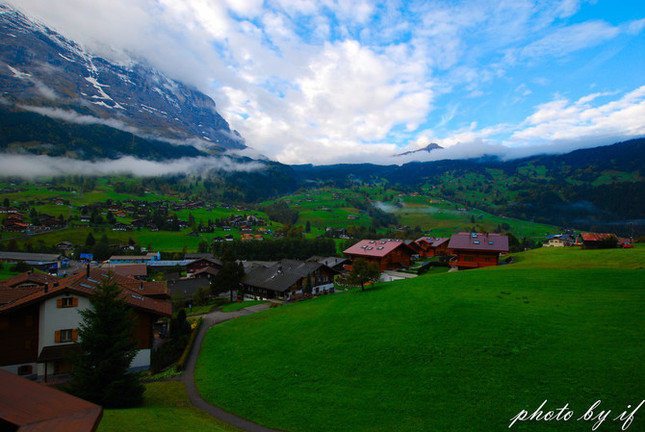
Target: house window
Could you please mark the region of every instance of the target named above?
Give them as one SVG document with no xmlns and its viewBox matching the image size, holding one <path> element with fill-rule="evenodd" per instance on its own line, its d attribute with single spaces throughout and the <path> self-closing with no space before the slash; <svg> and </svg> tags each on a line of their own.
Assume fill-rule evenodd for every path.
<svg viewBox="0 0 645 432">
<path fill-rule="evenodd" d="M 472 262 L 474 261 L 474 257 L 472 256 L 464 256 L 464 261 L 467 262 Z"/>
<path fill-rule="evenodd" d="M 59 298 L 57 301 L 57 307 L 60 308 L 64 308 L 77 307 L 78 305 L 78 298 L 72 297 L 62 297 L 64 298 Z"/>
<path fill-rule="evenodd" d="M 77 330 L 75 329 L 62 329 L 64 330 L 59 330 L 55 332 L 55 343 L 63 343 L 77 341 L 78 337 Z"/>
</svg>

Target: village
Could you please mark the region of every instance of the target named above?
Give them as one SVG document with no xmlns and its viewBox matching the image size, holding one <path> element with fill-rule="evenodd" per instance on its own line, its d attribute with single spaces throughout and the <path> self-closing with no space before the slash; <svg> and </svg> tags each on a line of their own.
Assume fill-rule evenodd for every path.
<svg viewBox="0 0 645 432">
<path fill-rule="evenodd" d="M 352 273 L 358 261 L 372 265 L 376 274 L 368 282 L 401 280 L 414 277 L 435 267 L 454 271 L 508 264 L 511 260 L 504 258 L 509 252 L 508 237 L 500 234 L 467 232 L 454 234 L 450 237 L 421 237 L 415 240 L 387 239 L 363 239 L 343 251 L 343 256 L 313 256 L 306 260 L 284 259 L 272 262 L 242 261 L 243 273 L 235 290 L 221 291 L 217 285 L 217 276 L 225 264 L 210 253 L 190 253 L 177 260 L 162 260 L 160 252 L 149 252 L 143 255 L 114 255 L 100 263 L 89 260 L 71 260 L 63 254 L 50 254 L 0 251 L 0 263 L 30 269 L 0 282 L 0 344 L 5 348 L 0 355 L 0 368 L 41 382 L 71 373 L 68 353 L 74 349 L 81 317 L 78 310 L 90 306 L 88 301 L 99 284 L 107 279 L 114 280 L 122 291 L 122 296 L 138 318 L 137 336 L 139 351 L 131 367 L 139 371 L 150 367 L 151 354 L 163 336 L 163 323 L 173 315 L 173 308 L 191 308 L 220 296 L 231 301 L 260 300 L 279 304 L 305 300 L 316 296 L 333 294 L 352 283 Z M 545 247 L 578 247 L 589 250 L 607 246 L 603 242 L 615 242 L 614 247 L 632 247 L 631 242 L 608 234 L 584 233 L 580 235 L 565 234 L 551 236 L 545 240 Z M 154 281 L 151 275 L 161 276 Z"/>
</svg>

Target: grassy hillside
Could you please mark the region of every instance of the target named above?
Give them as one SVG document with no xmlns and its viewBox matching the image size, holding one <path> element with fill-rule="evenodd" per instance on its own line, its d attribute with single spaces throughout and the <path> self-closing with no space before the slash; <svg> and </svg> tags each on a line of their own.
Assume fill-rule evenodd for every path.
<svg viewBox="0 0 645 432">
<path fill-rule="evenodd" d="M 192 406 L 187 396 L 184 383 L 173 381 L 171 382 L 159 382 L 146 384 L 146 388 L 144 406 L 139 408 L 123 409 L 114 409 L 104 410 L 103 417 L 99 425 L 98 432 L 126 432 L 137 431 L 174 432 L 183 430 L 217 432 L 233 432 L 239 430 L 215 419 L 206 413 Z"/>
<path fill-rule="evenodd" d="M 264 424 L 291 431 L 508 431 L 510 419 L 522 410 L 535 411 L 545 399 L 552 411 L 567 404 L 576 416 L 564 426 L 561 422 L 516 423 L 513 429 L 542 431 L 591 430 L 593 424 L 575 421 L 598 400 L 614 414 L 602 430 L 620 430 L 621 423 L 611 420 L 643 399 L 645 344 L 645 247 L 631 250 L 584 251 L 571 249 L 544 249 L 516 255 L 516 264 L 487 269 L 433 275 L 376 286 L 364 292 L 358 290 L 275 309 L 218 325 L 207 334 L 197 366 L 196 379 L 202 396 L 224 408 Z M 630 430 L 643 430 L 645 412 L 638 414 Z"/>
</svg>

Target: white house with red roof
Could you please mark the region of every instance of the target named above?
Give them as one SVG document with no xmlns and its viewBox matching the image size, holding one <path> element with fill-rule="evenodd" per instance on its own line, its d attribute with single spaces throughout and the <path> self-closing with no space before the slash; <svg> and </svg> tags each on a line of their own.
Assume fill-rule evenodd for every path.
<svg viewBox="0 0 645 432">
<path fill-rule="evenodd" d="M 69 357 L 77 347 L 78 329 L 82 319 L 80 311 L 91 307 L 90 299 L 99 285 L 111 279 L 121 288 L 121 297 L 132 309 L 132 316 L 137 322 L 133 335 L 138 343 L 138 353 L 131 364 L 131 368 L 149 368 L 151 351 L 154 343 L 153 325 L 161 317 L 171 317 L 172 307 L 165 284 L 143 282 L 110 273 L 103 269 L 92 269 L 82 273 L 29 289 L 12 288 L 11 280 L 3 282 L 0 291 L 8 301 L 0 306 L 0 368 L 17 374 L 44 377 L 71 372 Z M 15 278 L 25 278 L 20 274 Z"/>
</svg>

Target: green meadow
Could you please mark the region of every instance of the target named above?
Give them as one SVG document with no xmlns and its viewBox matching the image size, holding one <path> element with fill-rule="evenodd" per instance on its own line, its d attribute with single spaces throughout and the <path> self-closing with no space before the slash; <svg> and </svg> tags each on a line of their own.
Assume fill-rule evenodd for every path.
<svg viewBox="0 0 645 432">
<path fill-rule="evenodd" d="M 575 414 L 569 421 L 516 422 L 510 430 L 529 431 L 591 431 L 595 422 L 576 421 L 599 399 L 601 410 L 611 410 L 611 416 L 596 430 L 619 431 L 624 424 L 614 419 L 630 406 L 635 407 L 643 400 L 645 345 L 645 248 L 639 245 L 631 250 L 586 251 L 575 248 L 546 248 L 514 255 L 515 264 L 486 269 L 424 275 L 415 279 L 381 284 L 278 308 L 224 323 L 208 330 L 194 375 L 202 397 L 234 413 L 268 426 L 294 432 L 317 431 L 509 431 L 510 419 L 524 410 L 532 414 L 546 399 L 545 412 L 566 406 Z M 645 410 L 640 409 L 628 430 L 645 430 Z"/>
<path fill-rule="evenodd" d="M 239 430 L 231 426 L 215 419 L 208 414 L 192 406 L 189 400 L 183 383 L 176 381 L 147 383 L 144 395 L 144 406 L 139 408 L 123 409 L 114 409 L 104 410 L 102 419 L 98 428 L 98 432 L 124 432 L 141 431 L 172 432 L 188 430 L 192 431 L 217 432 L 233 432 Z"/>
</svg>

